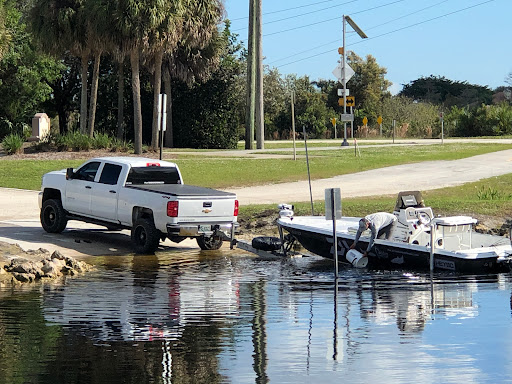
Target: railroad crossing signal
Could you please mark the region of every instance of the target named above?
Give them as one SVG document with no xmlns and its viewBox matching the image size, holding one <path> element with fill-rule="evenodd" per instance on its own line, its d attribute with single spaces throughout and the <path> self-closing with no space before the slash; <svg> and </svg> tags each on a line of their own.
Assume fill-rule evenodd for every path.
<svg viewBox="0 0 512 384">
<path fill-rule="evenodd" d="M 355 97 L 353 96 L 346 96 L 346 106 L 349 107 L 354 107 L 355 105 Z M 344 103 L 344 99 L 342 98 L 340 98 L 338 104 L 340 105 L 338 106 L 343 106 Z"/>
</svg>

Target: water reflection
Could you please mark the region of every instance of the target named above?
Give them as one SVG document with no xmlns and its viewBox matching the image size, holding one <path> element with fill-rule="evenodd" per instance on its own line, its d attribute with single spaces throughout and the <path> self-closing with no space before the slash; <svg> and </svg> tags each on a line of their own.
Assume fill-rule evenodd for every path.
<svg viewBox="0 0 512 384">
<path fill-rule="evenodd" d="M 416 382 L 432 382 L 434 377 L 442 377 L 443 382 L 477 381 L 501 381 L 511 379 L 509 350 L 512 346 L 510 326 L 512 303 L 510 275 L 465 276 L 408 274 L 399 272 L 368 272 L 351 269 L 342 270 L 338 282 L 334 284 L 332 264 L 313 258 L 261 261 L 235 251 L 211 252 L 162 252 L 156 256 L 96 258 L 97 271 L 87 276 L 67 280 L 61 285 L 43 285 L 17 295 L 7 290 L 0 291 L 0 382 L 72 383 L 76 382 L 181 383 L 246 383 L 339 381 L 345 379 L 355 382 L 409 382 L 413 376 Z"/>
</svg>

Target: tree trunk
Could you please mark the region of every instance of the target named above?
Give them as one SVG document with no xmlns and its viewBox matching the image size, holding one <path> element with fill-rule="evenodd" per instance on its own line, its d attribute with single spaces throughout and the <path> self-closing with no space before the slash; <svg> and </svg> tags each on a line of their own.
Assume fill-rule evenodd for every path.
<svg viewBox="0 0 512 384">
<path fill-rule="evenodd" d="M 167 118 L 166 122 L 165 143 L 165 147 L 170 148 L 174 148 L 173 132 L 172 115 L 172 92 L 171 79 L 168 69 L 164 73 L 164 88 L 167 95 Z"/>
<path fill-rule="evenodd" d="M 119 62 L 118 73 L 118 111 L 117 132 L 117 136 L 116 134 L 117 139 L 122 140 L 124 139 L 124 129 L 125 125 L 124 120 L 124 60 Z"/>
<path fill-rule="evenodd" d="M 94 133 L 95 117 L 97 101 L 98 86 L 99 76 L 99 71 L 101 56 L 101 50 L 95 54 L 94 61 L 93 75 L 91 89 L 91 93 L 89 110 L 88 133 L 89 137 L 92 138 Z"/>
<path fill-rule="evenodd" d="M 87 129 L 87 86 L 88 64 L 88 59 L 87 55 L 83 55 L 81 59 L 82 63 L 81 84 L 81 95 L 80 118 L 80 132 L 85 134 Z"/>
<path fill-rule="evenodd" d="M 57 103 L 56 106 L 58 116 L 59 126 L 59 132 L 62 136 L 68 132 L 68 113 L 65 108 L 61 103 Z"/>
<path fill-rule="evenodd" d="M 162 67 L 163 51 L 159 50 L 155 55 L 155 62 L 154 85 L 154 96 L 153 109 L 152 132 L 152 136 L 151 145 L 152 149 L 156 151 L 158 149 L 159 139 L 158 141 L 159 136 L 158 123 L 159 118 L 158 114 L 159 106 L 159 96 L 161 92 L 162 73 L 161 69 Z"/>
<path fill-rule="evenodd" d="M 130 57 L 132 76 L 131 82 L 132 82 L 133 101 L 134 111 L 134 150 L 135 154 L 142 154 L 142 122 L 141 103 L 140 82 L 139 69 L 140 65 L 139 60 L 139 52 L 137 47 L 130 52 Z"/>
</svg>

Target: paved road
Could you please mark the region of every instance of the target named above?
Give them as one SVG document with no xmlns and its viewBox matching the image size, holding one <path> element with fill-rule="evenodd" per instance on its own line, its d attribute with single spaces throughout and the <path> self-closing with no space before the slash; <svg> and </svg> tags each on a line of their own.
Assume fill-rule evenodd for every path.
<svg viewBox="0 0 512 384">
<path fill-rule="evenodd" d="M 342 198 L 362 196 L 373 196 L 383 194 L 396 194 L 401 191 L 408 190 L 418 190 L 422 191 L 460 185 L 486 178 L 512 173 L 512 149 L 463 159 L 448 161 L 432 161 L 387 167 L 368 171 L 312 181 L 312 192 L 314 200 L 323 200 L 325 188 L 341 188 Z M 236 193 L 241 204 L 288 203 L 310 201 L 309 186 L 307 181 L 294 182 L 245 188 L 235 188 L 229 190 Z"/>
<path fill-rule="evenodd" d="M 318 200 L 324 199 L 324 188 L 341 187 L 342 197 L 367 196 L 383 194 L 394 194 L 404 190 L 426 190 L 459 185 L 489 177 L 512 173 L 512 149 L 464 159 L 449 161 L 435 161 L 389 167 L 353 174 L 312 181 L 313 199 Z M 118 255 L 131 253 L 129 231 L 123 231 L 115 233 L 107 232 L 102 227 L 71 221 L 65 233 L 56 235 L 44 233 L 39 222 L 39 209 L 37 199 L 38 192 L 0 188 L 0 241 L 19 244 L 23 249 L 36 249 L 41 247 L 52 251 L 58 249 L 70 256 L 99 255 Z M 309 189 L 307 181 L 233 189 L 237 194 L 241 204 L 271 203 L 309 201 Z M 177 245 L 168 241 L 163 244 L 170 249 L 181 248 L 197 248 L 195 241 L 190 240 Z"/>
</svg>

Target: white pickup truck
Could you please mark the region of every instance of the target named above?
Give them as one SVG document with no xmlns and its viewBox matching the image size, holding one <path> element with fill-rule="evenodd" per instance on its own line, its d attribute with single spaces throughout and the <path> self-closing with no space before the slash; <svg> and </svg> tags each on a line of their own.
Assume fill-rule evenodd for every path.
<svg viewBox="0 0 512 384">
<path fill-rule="evenodd" d="M 39 194 L 40 220 L 45 232 L 59 233 L 64 230 L 69 220 L 77 220 L 105 226 L 110 230 L 131 229 L 131 237 L 137 253 L 152 253 L 157 249 L 160 240 L 168 238 L 175 243 L 189 237 L 195 238 L 200 248 L 206 250 L 219 249 L 224 240 L 231 240 L 237 227 L 238 201 L 235 194 L 211 189 L 183 184 L 182 176 L 177 165 L 170 162 L 145 158 L 131 157 L 105 157 L 91 159 L 75 170 L 71 167 L 66 170 L 49 172 L 43 176 L 41 192 Z"/>
</svg>

